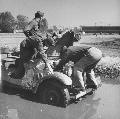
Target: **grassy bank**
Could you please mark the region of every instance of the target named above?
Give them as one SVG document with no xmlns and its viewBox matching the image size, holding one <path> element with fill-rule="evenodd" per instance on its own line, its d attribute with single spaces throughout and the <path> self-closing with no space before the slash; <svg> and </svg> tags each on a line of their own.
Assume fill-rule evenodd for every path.
<svg viewBox="0 0 120 119">
<path fill-rule="evenodd" d="M 103 77 L 105 78 L 103 79 L 112 80 L 110 79 L 119 80 L 120 82 L 120 78 L 118 78 L 120 75 L 120 38 L 115 38 L 111 41 L 107 41 L 107 40 L 102 42 L 92 43 L 90 44 L 93 46 L 97 47 L 102 50 L 103 53 L 105 57 L 102 58 L 102 59 L 98 64 L 95 69 L 95 71 L 97 74 L 102 76 Z"/>
<path fill-rule="evenodd" d="M 95 70 L 96 74 L 99 75 L 103 76 L 104 78 L 113 79 L 118 79 L 116 78 L 120 76 L 120 58 L 118 57 L 113 57 L 105 56 L 107 57 L 103 57 L 96 67 Z"/>
</svg>

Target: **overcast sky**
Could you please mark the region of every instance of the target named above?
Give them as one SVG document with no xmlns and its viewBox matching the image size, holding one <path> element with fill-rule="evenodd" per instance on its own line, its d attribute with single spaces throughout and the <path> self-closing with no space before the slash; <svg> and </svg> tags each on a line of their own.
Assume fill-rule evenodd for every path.
<svg viewBox="0 0 120 119">
<path fill-rule="evenodd" d="M 50 26 L 52 25 L 71 26 L 90 25 L 113 25 L 119 25 L 120 27 L 120 0 L 0 0 L 0 12 L 9 11 L 16 17 L 19 14 L 25 15 L 25 16 L 29 17 L 30 21 L 34 16 L 34 13 L 37 11 L 41 11 L 45 13 L 45 16 Z"/>
</svg>

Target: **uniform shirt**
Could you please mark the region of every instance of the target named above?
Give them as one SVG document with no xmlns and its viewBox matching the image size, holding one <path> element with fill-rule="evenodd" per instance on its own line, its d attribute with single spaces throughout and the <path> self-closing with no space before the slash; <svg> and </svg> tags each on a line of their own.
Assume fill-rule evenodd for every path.
<svg viewBox="0 0 120 119">
<path fill-rule="evenodd" d="M 45 54 L 43 46 L 42 37 L 41 33 L 39 31 L 39 23 L 40 22 L 36 21 L 35 17 L 26 27 L 24 30 L 25 35 L 29 37 L 30 38 L 25 39 L 28 41 L 25 41 L 26 47 L 30 47 L 28 48 L 32 49 L 36 48 L 38 50 L 36 51 L 40 51 L 37 53 L 41 53 L 39 54 L 41 55 L 44 62 L 46 63 L 48 61 L 47 58 L 46 54 Z M 27 34 L 28 31 L 29 34 Z"/>
<path fill-rule="evenodd" d="M 86 55 L 89 48 L 92 48 L 87 46 L 82 47 L 78 46 L 71 46 L 67 48 L 66 52 L 65 52 L 60 56 L 62 57 L 60 62 L 59 63 L 56 68 L 56 70 L 62 69 L 64 65 L 70 61 L 74 62 L 75 63 L 79 61 L 80 59 Z"/>
</svg>

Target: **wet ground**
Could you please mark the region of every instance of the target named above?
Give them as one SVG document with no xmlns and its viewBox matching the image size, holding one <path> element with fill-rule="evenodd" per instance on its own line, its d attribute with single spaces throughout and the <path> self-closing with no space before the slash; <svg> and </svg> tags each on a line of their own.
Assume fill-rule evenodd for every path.
<svg viewBox="0 0 120 119">
<path fill-rule="evenodd" d="M 26 92 L 22 90 L 17 90 L 9 88 L 5 89 L 8 91 L 2 91 L 1 85 L 0 88 L 0 119 L 120 119 L 120 84 L 117 83 L 117 82 L 113 84 L 112 80 L 108 82 L 103 82 L 103 83 L 102 87 L 99 88 L 94 95 L 88 95 L 82 100 L 76 103 L 73 103 L 71 104 L 66 108 L 57 107 L 45 104 L 39 103 L 37 101 L 35 96 L 30 93 Z M 3 78 L 8 78 L 4 75 L 5 77 Z"/>
</svg>

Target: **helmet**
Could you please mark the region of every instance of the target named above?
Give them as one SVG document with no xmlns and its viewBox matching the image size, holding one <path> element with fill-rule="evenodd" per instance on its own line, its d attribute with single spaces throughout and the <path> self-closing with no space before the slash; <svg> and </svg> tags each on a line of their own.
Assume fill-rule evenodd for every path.
<svg viewBox="0 0 120 119">
<path fill-rule="evenodd" d="M 35 14 L 35 18 L 40 18 L 44 16 L 44 13 L 39 11 L 38 10 Z"/>
</svg>

